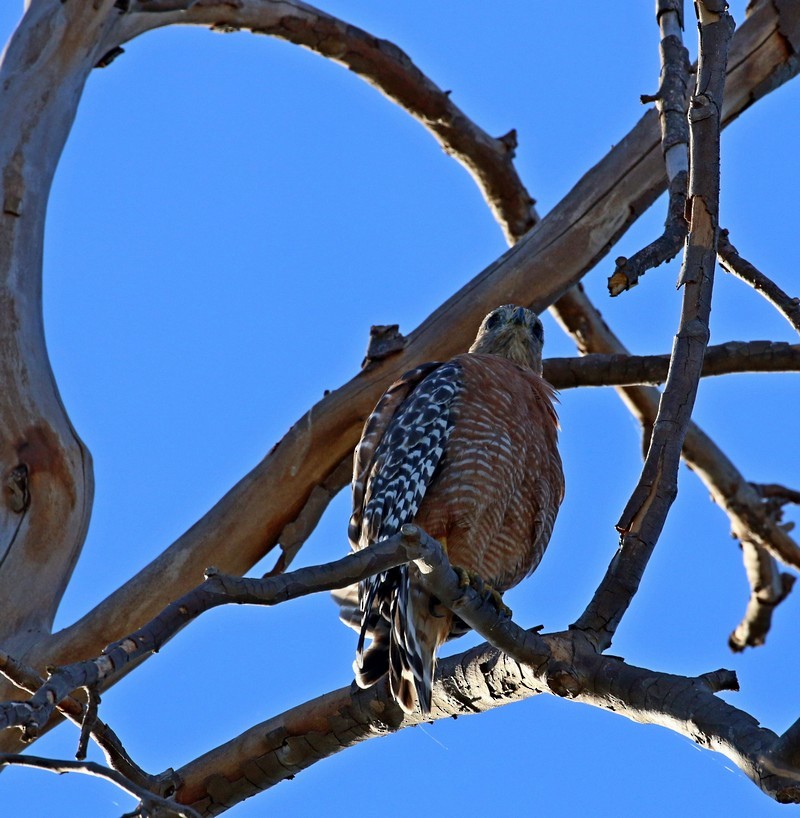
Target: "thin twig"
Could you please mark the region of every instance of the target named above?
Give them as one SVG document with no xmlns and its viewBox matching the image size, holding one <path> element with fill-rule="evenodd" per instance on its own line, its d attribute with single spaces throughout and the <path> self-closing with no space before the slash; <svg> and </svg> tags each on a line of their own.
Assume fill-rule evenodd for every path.
<svg viewBox="0 0 800 818">
<path fill-rule="evenodd" d="M 47 722 L 58 703 L 79 687 L 95 689 L 108 683 L 133 661 L 156 651 L 191 621 L 210 609 L 227 604 L 271 605 L 321 591 L 328 591 L 354 584 L 365 578 L 412 560 L 416 561 L 431 592 L 454 609 L 467 624 L 515 657 L 518 661 L 541 665 L 548 657 L 547 649 L 538 634 L 524 630 L 500 614 L 472 588 L 461 588 L 440 544 L 413 525 L 405 525 L 401 533 L 337 561 L 260 579 L 230 576 L 209 568 L 203 583 L 166 607 L 158 616 L 130 635 L 108 646 L 99 657 L 56 668 L 28 702 L 0 702 L 0 727 L 22 727 L 27 738 L 35 738 Z"/>
<path fill-rule="evenodd" d="M 92 688 L 86 689 L 87 699 L 87 704 L 82 722 L 78 746 L 75 756 L 77 760 L 81 761 L 86 758 L 88 745 L 94 725 L 98 717 L 98 710 L 100 702 L 100 696 L 96 689 Z"/>
<path fill-rule="evenodd" d="M 796 331 L 800 332 L 800 298 L 791 297 L 752 264 L 742 257 L 728 239 L 728 231 L 723 229 L 720 233 L 718 252 L 720 264 L 725 270 L 750 285 L 768 301 L 779 310 Z"/>
<path fill-rule="evenodd" d="M 104 754 L 108 765 L 142 788 L 166 796 L 174 792 L 176 781 L 174 772 L 171 768 L 156 776 L 147 773 L 133 761 L 113 729 L 96 716 L 91 725 L 90 735 Z M 45 684 L 45 680 L 31 667 L 0 650 L 0 674 L 24 691 L 34 694 Z M 57 704 L 58 710 L 76 725 L 81 726 L 85 723 L 86 704 L 68 695 Z"/>
<path fill-rule="evenodd" d="M 751 483 L 753 487 L 762 498 L 775 501 L 780 505 L 793 504 L 800 505 L 800 491 L 789 488 L 779 484 L 769 484 Z"/>
<path fill-rule="evenodd" d="M 101 778 L 110 782 L 140 801 L 140 805 L 133 815 L 139 815 L 143 818 L 200 818 L 199 813 L 192 808 L 161 797 L 139 786 L 117 771 L 103 766 L 95 762 L 50 759 L 26 754 L 0 754 L 0 767 L 13 766 L 29 767 L 59 774 L 70 773 L 78 773 Z"/>
</svg>

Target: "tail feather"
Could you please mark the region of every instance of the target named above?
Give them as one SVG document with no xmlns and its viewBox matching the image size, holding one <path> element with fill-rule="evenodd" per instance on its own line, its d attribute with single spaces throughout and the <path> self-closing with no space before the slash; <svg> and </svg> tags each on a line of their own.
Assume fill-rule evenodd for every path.
<svg viewBox="0 0 800 818">
<path fill-rule="evenodd" d="M 353 666 L 356 681 L 359 687 L 368 688 L 380 680 L 388 671 L 390 659 L 390 635 L 389 630 L 384 620 L 381 628 L 374 630 L 372 634 L 373 640 L 371 645 L 364 651 L 358 654 Z"/>
<path fill-rule="evenodd" d="M 416 607 L 413 602 L 414 595 L 411 586 L 408 566 L 401 566 L 399 580 L 391 598 L 390 610 L 392 646 L 389 670 L 390 688 L 395 699 L 405 712 L 413 712 L 415 699 L 419 701 L 423 713 L 430 712 L 431 692 L 431 683 L 434 659 L 432 652 L 426 651 L 417 634 L 418 617 Z"/>
<path fill-rule="evenodd" d="M 393 698 L 406 713 L 413 713 L 417 702 L 424 714 L 431 710 L 432 683 L 436 662 L 436 649 L 447 639 L 453 620 L 449 610 L 438 616 L 431 611 L 430 598 L 413 580 L 414 567 L 401 566 L 365 581 L 360 591 L 361 623 L 356 659 L 354 666 L 357 684 L 363 688 L 371 686 L 388 673 L 390 690 Z M 372 637 L 372 643 L 364 650 L 366 637 Z"/>
</svg>

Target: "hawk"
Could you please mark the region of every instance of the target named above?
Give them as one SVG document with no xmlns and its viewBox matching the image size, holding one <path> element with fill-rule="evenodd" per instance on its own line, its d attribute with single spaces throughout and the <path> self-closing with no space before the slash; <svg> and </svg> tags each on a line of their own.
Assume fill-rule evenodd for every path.
<svg viewBox="0 0 800 818">
<path fill-rule="evenodd" d="M 368 418 L 354 456 L 353 509 L 348 532 L 352 549 L 360 550 L 397 533 L 404 524 L 414 522 L 443 544 L 451 564 L 479 578 L 501 594 L 536 569 L 547 545 L 564 492 L 563 472 L 557 445 L 558 419 L 553 405 L 555 391 L 542 377 L 543 327 L 535 312 L 508 304 L 487 314 L 469 351 L 443 363 L 429 363 L 413 369 L 389 387 Z M 422 587 L 414 564 L 389 569 L 359 584 L 357 606 L 346 592 L 338 594 L 342 619 L 360 632 L 355 669 L 357 685 L 368 688 L 388 673 L 391 694 L 405 712 L 413 712 L 417 701 L 424 713 L 429 712 L 436 651 L 443 642 L 466 631 L 466 626 Z M 365 651 L 367 636 L 373 640 Z"/>
</svg>

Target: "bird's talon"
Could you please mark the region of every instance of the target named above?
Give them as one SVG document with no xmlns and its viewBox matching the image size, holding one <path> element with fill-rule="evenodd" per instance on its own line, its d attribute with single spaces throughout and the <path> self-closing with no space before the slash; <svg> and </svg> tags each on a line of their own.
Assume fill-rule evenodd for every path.
<svg viewBox="0 0 800 818">
<path fill-rule="evenodd" d="M 488 586 L 487 600 L 492 603 L 499 613 L 503 616 L 510 618 L 512 615 L 512 611 L 503 601 L 502 594 L 490 586 Z"/>
<path fill-rule="evenodd" d="M 464 588 L 469 587 L 472 583 L 472 574 L 465 568 L 458 566 L 453 566 L 453 568 L 457 574 L 459 579 L 459 588 Z"/>
</svg>

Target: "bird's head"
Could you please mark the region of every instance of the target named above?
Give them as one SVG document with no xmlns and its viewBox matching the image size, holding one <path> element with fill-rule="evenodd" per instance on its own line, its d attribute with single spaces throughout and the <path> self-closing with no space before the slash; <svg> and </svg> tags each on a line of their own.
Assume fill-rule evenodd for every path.
<svg viewBox="0 0 800 818">
<path fill-rule="evenodd" d="M 495 309 L 486 316 L 481 324 L 475 341 L 470 348 L 470 353 L 494 354 L 530 368 L 538 374 L 542 374 L 543 326 L 537 315 L 526 308 L 514 305 L 505 305 Z"/>
</svg>

